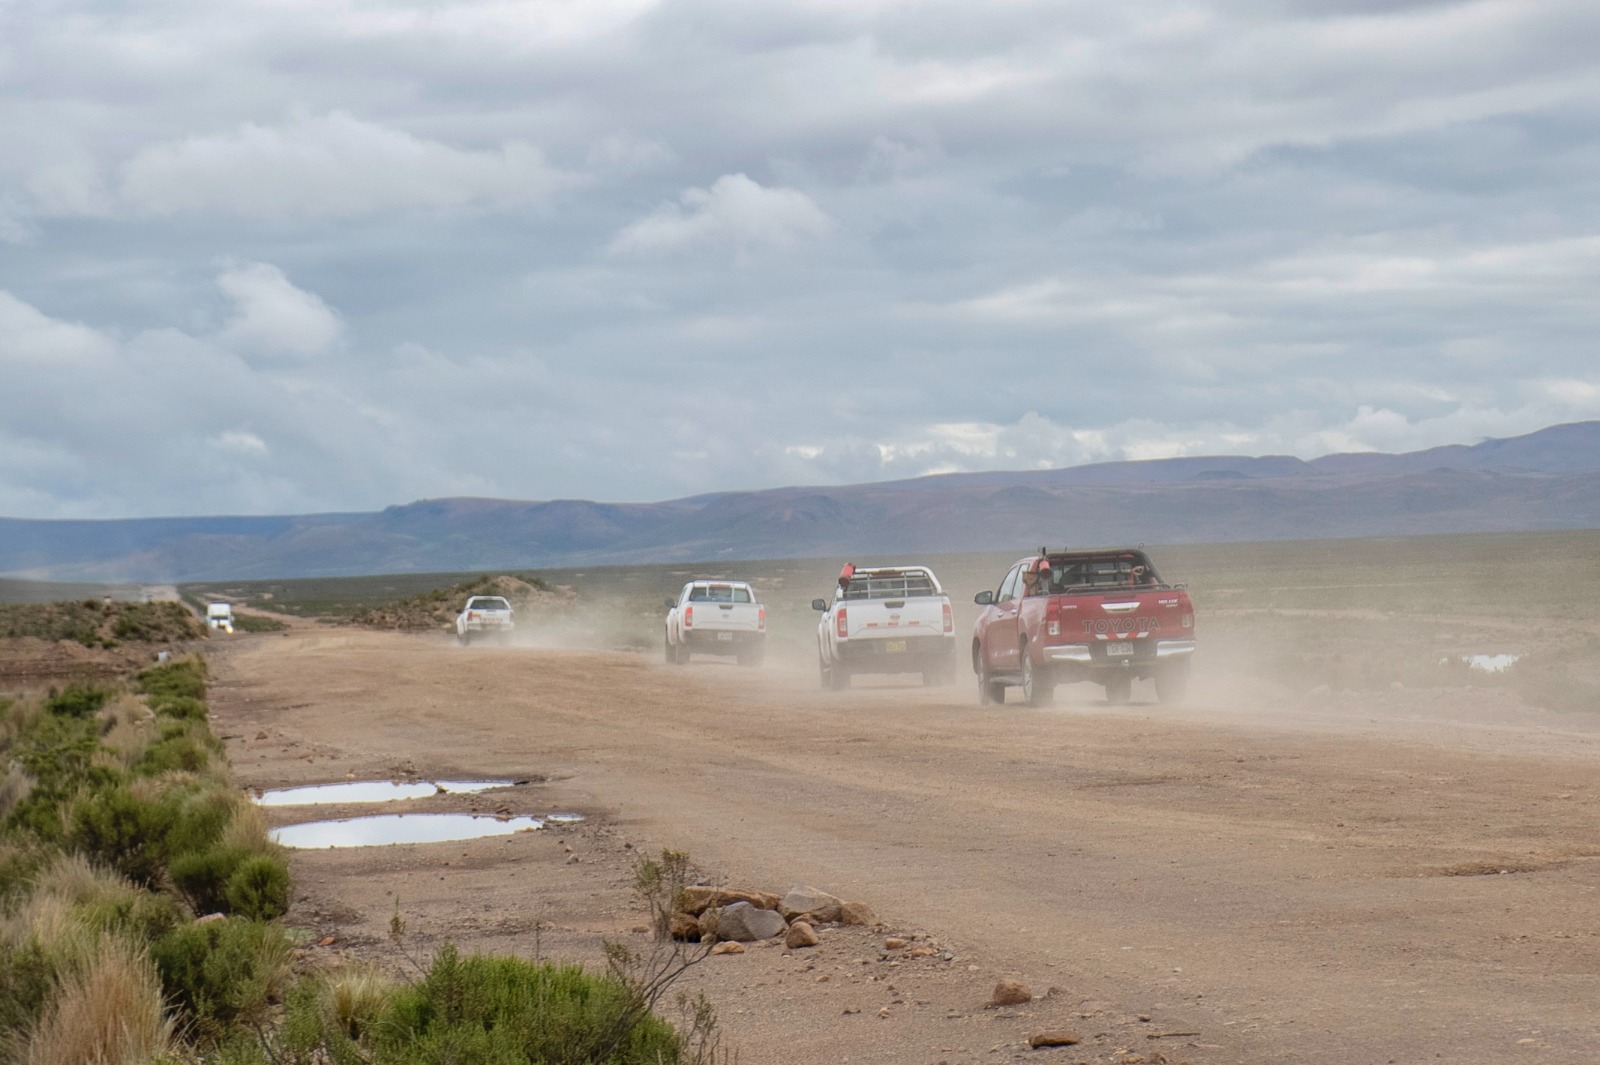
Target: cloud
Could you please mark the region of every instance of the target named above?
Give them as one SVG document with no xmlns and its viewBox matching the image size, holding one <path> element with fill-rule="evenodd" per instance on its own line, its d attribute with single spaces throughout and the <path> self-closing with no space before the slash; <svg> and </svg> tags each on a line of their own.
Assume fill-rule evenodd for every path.
<svg viewBox="0 0 1600 1065">
<path fill-rule="evenodd" d="M 235 314 L 218 334 L 218 339 L 230 347 L 265 356 L 303 359 L 325 354 L 337 346 L 342 336 L 343 327 L 338 315 L 316 296 L 295 287 L 278 268 L 269 264 L 257 263 L 228 269 L 217 277 L 217 286 L 235 302 Z"/>
<path fill-rule="evenodd" d="M 229 134 L 190 137 L 143 148 L 121 167 L 120 198 L 135 212 L 152 215 L 217 214 L 272 219 L 350 217 L 405 210 L 501 209 L 544 205 L 573 179 L 549 165 L 537 148 L 516 139 L 482 151 L 456 148 L 336 111 L 320 117 L 301 115 L 273 127 L 248 122 Z"/>
<path fill-rule="evenodd" d="M 623 255 L 669 253 L 697 246 L 732 246 L 742 250 L 753 247 L 786 248 L 828 236 L 835 224 L 805 193 L 792 189 L 763 187 L 742 173 L 722 175 L 709 189 L 691 188 L 682 193 L 677 203 L 664 204 L 650 215 L 626 227 L 611 243 L 612 251 Z"/>
</svg>

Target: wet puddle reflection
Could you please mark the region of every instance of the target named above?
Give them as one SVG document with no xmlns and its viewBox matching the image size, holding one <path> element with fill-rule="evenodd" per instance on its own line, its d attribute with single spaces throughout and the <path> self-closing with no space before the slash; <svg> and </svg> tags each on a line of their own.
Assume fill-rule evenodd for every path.
<svg viewBox="0 0 1600 1065">
<path fill-rule="evenodd" d="M 361 781 L 268 790 L 255 799 L 261 806 L 282 806 L 350 803 L 373 803 L 426 797 L 441 793 L 468 794 L 515 784 L 510 780 L 481 780 L 477 781 L 425 781 L 410 783 L 387 781 Z"/>
<path fill-rule="evenodd" d="M 503 818 L 487 815 L 459 814 L 392 814 L 285 826 L 271 831 L 271 839 L 287 847 L 304 849 L 369 846 L 452 841 L 504 835 L 543 828 L 543 819 L 527 816 Z"/>
</svg>

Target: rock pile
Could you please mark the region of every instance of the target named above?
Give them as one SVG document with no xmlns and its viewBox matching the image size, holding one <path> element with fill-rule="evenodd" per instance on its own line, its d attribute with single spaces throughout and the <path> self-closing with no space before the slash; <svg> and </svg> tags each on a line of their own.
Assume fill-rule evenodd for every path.
<svg viewBox="0 0 1600 1065">
<path fill-rule="evenodd" d="M 750 942 L 783 936 L 786 948 L 795 949 L 819 944 L 817 926 L 826 924 L 871 926 L 877 923 L 872 910 L 861 902 L 847 902 L 811 886 L 797 885 L 784 894 L 696 885 L 683 888 L 675 896 L 667 930 L 674 939 L 707 942 Z"/>
</svg>

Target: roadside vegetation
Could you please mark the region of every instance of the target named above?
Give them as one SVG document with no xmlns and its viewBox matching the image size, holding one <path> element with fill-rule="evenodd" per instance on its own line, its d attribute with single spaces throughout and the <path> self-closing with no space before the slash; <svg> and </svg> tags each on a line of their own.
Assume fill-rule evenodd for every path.
<svg viewBox="0 0 1600 1065">
<path fill-rule="evenodd" d="M 455 619 L 468 597 L 476 595 L 500 596 L 507 599 L 515 611 L 522 612 L 536 602 L 556 603 L 564 598 L 539 577 L 524 578 L 505 575 L 482 575 L 450 586 L 430 589 L 409 597 L 357 611 L 350 620 L 356 624 L 376 628 L 415 632 L 436 631 L 453 631 Z"/>
<path fill-rule="evenodd" d="M 75 601 L 0 605 L 0 639 L 31 637 L 50 642 L 73 641 L 88 647 L 113 648 L 124 642 L 178 642 L 200 638 L 204 634 L 202 625 L 182 603 L 168 601 L 145 603 L 89 598 Z"/>
<path fill-rule="evenodd" d="M 235 1065 L 311 1065 L 317 1063 L 545 1062 L 549 1065 L 657 1065 L 714 1061 L 714 1019 L 703 1002 L 689 1004 L 688 1038 L 653 1012 L 670 981 L 690 962 L 682 954 L 644 960 L 614 946 L 606 975 L 541 961 L 460 955 L 449 945 L 407 981 L 359 967 L 307 975 L 293 971 L 298 934 L 282 924 L 292 890 L 286 854 L 269 839 L 262 812 L 232 783 L 221 745 L 207 727 L 205 662 L 192 658 L 151 667 L 127 683 L 71 686 L 29 699 L 0 699 L 0 1060 L 31 1065 L 231 1063 Z"/>
</svg>

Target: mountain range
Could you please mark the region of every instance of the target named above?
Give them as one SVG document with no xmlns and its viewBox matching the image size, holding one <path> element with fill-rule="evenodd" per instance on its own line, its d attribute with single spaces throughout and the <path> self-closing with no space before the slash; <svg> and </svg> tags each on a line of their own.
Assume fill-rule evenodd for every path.
<svg viewBox="0 0 1600 1065">
<path fill-rule="evenodd" d="M 718 493 L 657 503 L 617 504 L 572 500 L 534 502 L 472 498 L 426 500 L 370 513 L 104 520 L 0 519 L 0 574 L 50 580 L 159 582 L 522 569 L 598 564 L 875 555 L 1141 542 L 1181 543 L 1600 528 L 1600 421 L 1556 425 L 1527 435 L 1400 454 L 1352 453 L 1319 458 L 1214 456 L 1103 463 L 1049 470 L 952 474 L 881 483 Z"/>
</svg>

